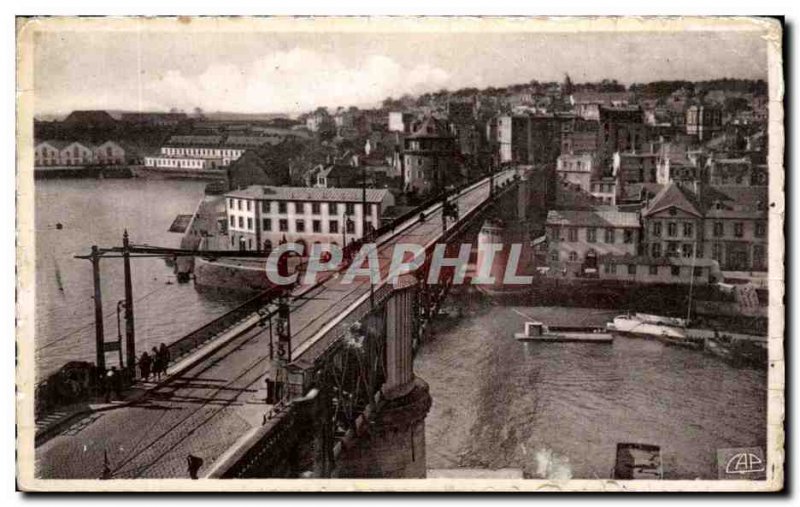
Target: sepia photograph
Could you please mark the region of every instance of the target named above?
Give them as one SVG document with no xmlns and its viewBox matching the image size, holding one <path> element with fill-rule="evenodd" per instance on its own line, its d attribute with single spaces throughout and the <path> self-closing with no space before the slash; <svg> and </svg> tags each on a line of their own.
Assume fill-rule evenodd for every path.
<svg viewBox="0 0 800 507">
<path fill-rule="evenodd" d="M 784 488 L 784 28 L 780 17 L 16 17 L 17 488 L 28 491 L 779 491 Z"/>
</svg>

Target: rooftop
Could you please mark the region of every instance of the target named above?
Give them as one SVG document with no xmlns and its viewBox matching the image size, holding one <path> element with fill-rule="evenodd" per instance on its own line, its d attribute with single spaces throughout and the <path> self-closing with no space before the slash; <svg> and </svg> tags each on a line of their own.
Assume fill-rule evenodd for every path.
<svg viewBox="0 0 800 507">
<path fill-rule="evenodd" d="M 362 202 L 362 188 L 325 188 L 261 186 L 255 185 L 242 190 L 227 192 L 225 197 L 283 201 L 312 201 L 335 202 Z M 389 192 L 387 189 L 378 189 L 366 188 L 366 202 L 381 203 Z"/>
<path fill-rule="evenodd" d="M 571 210 L 553 210 L 548 212 L 546 225 L 571 226 L 598 227 L 620 227 L 639 228 L 640 226 L 638 213 L 600 210 L 593 211 Z"/>
<path fill-rule="evenodd" d="M 179 135 L 170 137 L 166 145 L 191 145 L 195 146 L 199 145 L 206 146 L 211 146 L 220 145 L 222 142 L 222 136 L 212 135 Z"/>
</svg>

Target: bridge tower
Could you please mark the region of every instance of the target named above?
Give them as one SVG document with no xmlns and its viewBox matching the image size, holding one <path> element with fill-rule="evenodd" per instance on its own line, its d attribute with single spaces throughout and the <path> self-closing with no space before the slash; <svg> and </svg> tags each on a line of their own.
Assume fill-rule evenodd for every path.
<svg viewBox="0 0 800 507">
<path fill-rule="evenodd" d="M 415 316 L 417 283 L 413 274 L 402 277 L 386 304 L 386 379 L 380 391 L 381 404 L 363 433 L 349 442 L 345 442 L 337 462 L 335 475 L 339 477 L 368 478 L 422 478 L 426 477 L 425 419 L 432 402 L 427 383 L 413 374 L 413 342 L 417 326 Z"/>
</svg>

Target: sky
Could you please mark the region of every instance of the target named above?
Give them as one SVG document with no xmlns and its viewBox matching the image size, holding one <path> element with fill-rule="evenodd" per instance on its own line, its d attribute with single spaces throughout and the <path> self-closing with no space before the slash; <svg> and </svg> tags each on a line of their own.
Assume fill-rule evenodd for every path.
<svg viewBox="0 0 800 507">
<path fill-rule="evenodd" d="M 767 79 L 766 45 L 756 32 L 588 33 L 409 33 L 195 32 L 117 32 L 85 30 L 39 32 L 35 38 L 33 67 L 36 115 L 62 115 L 76 109 L 137 110 L 202 109 L 207 112 L 282 113 L 294 114 L 323 106 L 371 106 L 388 97 L 467 87 L 503 86 L 532 81 L 562 81 L 567 72 L 574 82 L 614 79 L 626 84 L 666 79 L 700 80 L 727 77 Z"/>
</svg>

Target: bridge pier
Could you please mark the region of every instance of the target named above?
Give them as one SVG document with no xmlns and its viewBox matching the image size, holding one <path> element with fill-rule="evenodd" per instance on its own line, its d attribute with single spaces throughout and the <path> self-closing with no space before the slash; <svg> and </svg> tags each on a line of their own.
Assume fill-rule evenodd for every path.
<svg viewBox="0 0 800 507">
<path fill-rule="evenodd" d="M 386 379 L 380 390 L 380 404 L 355 438 L 343 441 L 342 450 L 337 460 L 335 476 L 350 478 L 426 478 L 425 419 L 432 403 L 427 383 L 413 374 L 413 343 L 415 331 L 414 313 L 417 285 L 413 275 L 403 277 L 392 295 L 386 303 L 386 349 Z"/>
</svg>

